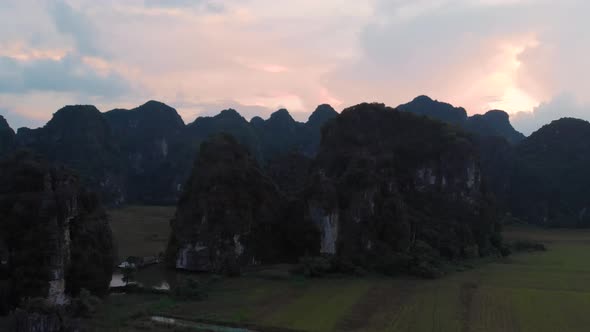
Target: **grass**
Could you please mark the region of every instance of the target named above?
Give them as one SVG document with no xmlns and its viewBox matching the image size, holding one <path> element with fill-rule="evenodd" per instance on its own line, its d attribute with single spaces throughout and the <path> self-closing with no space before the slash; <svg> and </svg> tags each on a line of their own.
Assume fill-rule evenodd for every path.
<svg viewBox="0 0 590 332">
<path fill-rule="evenodd" d="M 108 211 L 110 218 L 110 225 L 113 232 L 118 254 L 119 260 L 123 260 L 130 256 L 154 256 L 165 251 L 170 231 L 169 223 L 173 216 L 175 211 L 175 207 L 143 206 L 132 206 L 124 208 L 115 209 Z"/>
<path fill-rule="evenodd" d="M 590 231 L 568 230 L 547 230 L 519 227 L 509 229 L 504 233 L 507 239 L 526 239 L 543 241 L 547 246 L 549 251 L 518 254 L 483 265 L 471 270 L 453 273 L 438 280 L 395 279 L 379 277 L 350 278 L 306 279 L 294 277 L 267 277 L 282 275 L 276 271 L 253 273 L 237 279 L 222 279 L 210 287 L 209 297 L 205 300 L 180 302 L 166 297 L 146 295 L 111 296 L 91 324 L 101 330 L 137 331 L 147 328 L 140 318 L 149 313 L 157 313 L 193 319 L 200 319 L 311 331 L 448 331 L 473 332 L 518 331 L 525 332 L 588 331 L 590 324 Z M 151 325 L 151 331 L 166 330 Z"/>
</svg>

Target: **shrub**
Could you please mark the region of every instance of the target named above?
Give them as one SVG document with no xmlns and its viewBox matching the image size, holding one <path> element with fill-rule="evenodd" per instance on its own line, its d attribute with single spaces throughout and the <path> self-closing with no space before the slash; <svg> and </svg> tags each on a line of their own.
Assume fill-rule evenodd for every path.
<svg viewBox="0 0 590 332">
<path fill-rule="evenodd" d="M 513 242 L 512 242 L 510 246 L 511 249 L 516 252 L 523 252 L 542 251 L 546 251 L 547 249 L 545 245 L 539 242 L 528 240 L 517 240 Z"/>
<path fill-rule="evenodd" d="M 186 278 L 180 281 L 172 290 L 171 294 L 175 297 L 184 300 L 199 300 L 203 299 L 207 297 L 206 286 L 204 283 L 196 279 L 190 278 Z"/>
<path fill-rule="evenodd" d="M 320 277 L 326 274 L 331 272 L 332 268 L 332 264 L 328 258 L 319 256 L 309 257 L 311 256 L 308 256 L 301 258 L 300 263 L 298 267 L 294 272 L 298 274 L 302 274 L 307 277 Z"/>
<path fill-rule="evenodd" d="M 88 317 L 95 313 L 97 309 L 101 302 L 100 298 L 93 296 L 87 289 L 82 289 L 78 297 L 73 299 L 70 304 L 69 311 L 72 314 L 77 317 Z"/>
</svg>

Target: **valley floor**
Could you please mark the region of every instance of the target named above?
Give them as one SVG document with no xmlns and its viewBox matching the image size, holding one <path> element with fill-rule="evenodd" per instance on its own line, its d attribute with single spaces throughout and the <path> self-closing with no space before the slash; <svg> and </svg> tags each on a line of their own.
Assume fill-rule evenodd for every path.
<svg viewBox="0 0 590 332">
<path fill-rule="evenodd" d="M 242 325 L 254 324 L 258 331 L 272 331 L 278 328 L 306 331 L 521 331 L 541 332 L 560 331 L 588 331 L 590 326 L 590 231 L 572 230 L 546 230 L 519 227 L 506 230 L 505 237 L 515 239 L 529 238 L 544 242 L 549 250 L 545 252 L 519 254 L 482 265 L 467 271 L 453 273 L 439 280 L 419 280 L 407 278 L 383 278 L 379 277 L 307 279 L 289 276 L 284 267 L 249 273 L 244 277 L 232 279 L 222 279 L 211 285 L 207 299 L 200 301 L 179 301 L 164 295 L 111 295 L 94 318 L 87 322 L 98 331 L 170 331 L 175 330 L 155 325 L 149 320 L 150 315 L 155 315 Z"/>
</svg>

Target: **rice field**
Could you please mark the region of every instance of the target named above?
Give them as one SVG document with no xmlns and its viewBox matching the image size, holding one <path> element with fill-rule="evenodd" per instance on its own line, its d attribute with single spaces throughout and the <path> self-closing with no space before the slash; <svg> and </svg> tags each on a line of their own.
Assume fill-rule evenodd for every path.
<svg viewBox="0 0 590 332">
<path fill-rule="evenodd" d="M 438 331 L 483 332 L 488 331 L 551 332 L 590 331 L 590 232 L 578 230 L 547 230 L 519 227 L 508 229 L 504 234 L 507 239 L 534 239 L 544 242 L 549 250 L 545 252 L 518 254 L 486 263 L 468 271 L 456 272 L 437 280 L 420 280 L 408 278 L 385 278 L 381 277 L 306 279 L 278 273 L 252 273 L 240 278 L 220 280 L 212 285 L 207 299 L 200 301 L 179 301 L 160 295 L 113 295 L 108 299 L 91 323 L 97 330 L 122 331 L 137 331 L 146 329 L 168 331 L 163 327 L 145 324 L 148 314 L 159 314 L 191 319 L 260 326 L 263 331 L 281 328 L 303 331 Z"/>
<path fill-rule="evenodd" d="M 117 251 L 118 260 L 121 261 L 130 256 L 155 256 L 165 251 L 170 231 L 170 227 L 169 223 L 175 212 L 175 207 L 159 206 L 130 206 L 125 208 L 115 209 L 108 211 L 109 219 L 109 223 L 112 229 Z"/>
</svg>

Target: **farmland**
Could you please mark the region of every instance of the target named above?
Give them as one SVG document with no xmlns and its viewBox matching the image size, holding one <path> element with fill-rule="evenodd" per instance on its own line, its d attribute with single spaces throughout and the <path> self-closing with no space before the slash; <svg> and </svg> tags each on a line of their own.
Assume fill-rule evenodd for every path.
<svg viewBox="0 0 590 332">
<path fill-rule="evenodd" d="M 118 259 L 123 260 L 130 256 L 147 256 L 156 255 L 165 250 L 170 230 L 169 221 L 174 216 L 175 207 L 143 206 L 131 206 L 126 208 L 109 210 L 110 223 L 117 249 Z"/>
<path fill-rule="evenodd" d="M 587 331 L 590 324 L 590 317 L 587 313 L 590 306 L 590 232 L 577 230 L 548 230 L 518 227 L 506 229 L 505 234 L 506 239 L 536 239 L 544 242 L 549 250 L 545 252 L 515 254 L 509 258 L 477 263 L 475 268 L 455 272 L 436 280 L 420 280 L 409 278 L 386 278 L 377 276 L 310 279 L 290 276 L 282 266 L 251 272 L 240 278 L 217 280 L 208 286 L 208 298 L 198 301 L 182 301 L 160 295 L 113 295 L 108 298 L 97 314 L 89 323 L 98 330 L 132 331 L 150 328 L 155 331 L 162 329 L 146 321 L 150 314 L 180 317 L 192 320 L 206 320 L 241 325 L 251 325 L 270 328 L 285 328 L 303 331 L 576 331 Z"/>
</svg>

